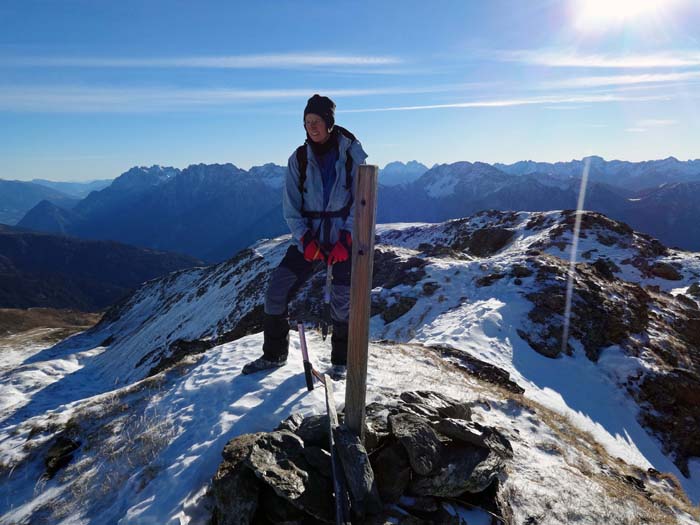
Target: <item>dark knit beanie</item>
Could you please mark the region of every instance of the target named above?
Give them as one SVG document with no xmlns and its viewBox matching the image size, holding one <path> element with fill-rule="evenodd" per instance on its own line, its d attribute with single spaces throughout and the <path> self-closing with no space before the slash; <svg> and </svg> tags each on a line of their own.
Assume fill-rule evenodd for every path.
<svg viewBox="0 0 700 525">
<path fill-rule="evenodd" d="M 330 98 L 316 94 L 314 94 L 308 101 L 304 113 L 304 118 L 310 113 L 318 115 L 323 118 L 329 130 L 332 129 L 335 123 L 334 113 L 336 108 L 335 104 Z"/>
</svg>

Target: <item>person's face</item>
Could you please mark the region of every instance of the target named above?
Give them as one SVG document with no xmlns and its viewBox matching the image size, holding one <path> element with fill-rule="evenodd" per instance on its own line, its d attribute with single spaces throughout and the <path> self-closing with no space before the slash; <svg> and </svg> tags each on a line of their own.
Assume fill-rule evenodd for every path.
<svg viewBox="0 0 700 525">
<path fill-rule="evenodd" d="M 323 143 L 328 139 L 330 135 L 326 126 L 326 123 L 321 116 L 310 113 L 305 116 L 304 121 L 305 128 L 312 140 L 316 143 Z"/>
</svg>

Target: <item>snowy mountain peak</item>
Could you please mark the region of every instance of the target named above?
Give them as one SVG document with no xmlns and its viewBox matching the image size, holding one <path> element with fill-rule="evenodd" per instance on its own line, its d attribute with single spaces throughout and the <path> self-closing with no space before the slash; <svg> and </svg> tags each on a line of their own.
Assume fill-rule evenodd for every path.
<svg viewBox="0 0 700 525">
<path fill-rule="evenodd" d="M 397 161 L 387 164 L 380 172 L 380 183 L 384 185 L 391 186 L 402 184 L 407 184 L 417 179 L 429 169 L 426 166 L 416 161 L 410 161 L 407 163 Z"/>
<path fill-rule="evenodd" d="M 163 167 L 156 165 L 149 167 L 133 167 L 115 179 L 112 183 L 113 188 L 132 188 L 145 187 L 157 185 L 180 173 L 179 169 L 171 167 Z"/>
<path fill-rule="evenodd" d="M 589 177 L 591 181 L 602 182 L 619 186 L 628 189 L 636 191 L 657 186 L 665 182 L 686 182 L 700 179 L 700 162 L 696 160 L 680 161 L 674 157 L 669 157 L 665 159 L 639 162 L 634 162 L 615 160 L 608 161 L 598 156 L 590 156 L 579 160 L 551 163 L 528 161 L 523 161 L 508 165 L 498 163 L 493 166 L 507 173 L 517 175 L 541 173 L 560 178 L 581 178 L 586 160 L 590 160 L 590 168 Z"/>
<path fill-rule="evenodd" d="M 198 178 L 211 177 L 224 177 L 236 175 L 240 173 L 245 173 L 245 171 L 237 167 L 231 163 L 217 164 L 219 163 L 209 164 L 200 163 L 190 165 L 182 171 L 182 177 L 194 177 Z"/>
<path fill-rule="evenodd" d="M 603 157 L 595 155 L 591 155 L 591 156 L 584 157 L 580 160 L 582 161 L 577 161 L 574 159 L 570 162 L 584 162 L 588 161 L 592 163 L 593 164 L 602 164 L 607 162 Z"/>
<path fill-rule="evenodd" d="M 464 161 L 451 164 L 442 164 L 430 169 L 419 178 L 417 182 L 431 198 L 443 197 L 458 193 L 462 195 L 473 195 L 487 193 L 501 187 L 503 183 L 509 176 L 488 164 L 479 162 L 473 163 Z"/>
<path fill-rule="evenodd" d="M 267 163 L 261 166 L 254 166 L 250 168 L 249 172 L 251 176 L 259 178 L 271 187 L 281 189 L 284 184 L 287 168 L 273 163 Z"/>
</svg>

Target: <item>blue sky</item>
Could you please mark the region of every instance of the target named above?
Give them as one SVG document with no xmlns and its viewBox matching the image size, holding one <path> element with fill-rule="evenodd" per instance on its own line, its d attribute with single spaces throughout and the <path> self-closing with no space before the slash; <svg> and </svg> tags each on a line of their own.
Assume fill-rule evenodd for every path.
<svg viewBox="0 0 700 525">
<path fill-rule="evenodd" d="M 700 3 L 696 0 L 505 0 L 332 2 L 272 0 L 266 2 L 114 1 L 4 1 L 0 5 L 0 178 L 71 180 L 113 178 L 133 166 L 159 164 L 183 168 L 192 163 L 230 162 L 244 168 L 269 162 L 283 164 L 304 138 L 302 115 L 307 98 L 316 92 L 329 95 L 337 104 L 337 121 L 358 135 L 369 155 L 368 162 L 382 166 L 393 160 L 417 160 L 429 165 L 459 161 L 512 162 L 519 160 L 564 161 L 594 153 L 609 159 L 642 160 L 675 156 L 683 160 L 700 157 Z"/>
</svg>

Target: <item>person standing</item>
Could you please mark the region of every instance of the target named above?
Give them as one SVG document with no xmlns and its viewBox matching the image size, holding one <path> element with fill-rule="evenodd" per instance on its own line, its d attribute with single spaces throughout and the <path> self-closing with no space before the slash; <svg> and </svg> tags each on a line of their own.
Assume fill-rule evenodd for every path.
<svg viewBox="0 0 700 525">
<path fill-rule="evenodd" d="M 346 374 L 350 289 L 352 233 L 354 216 L 354 182 L 359 165 L 363 164 L 367 156 L 360 143 L 351 132 L 335 123 L 335 104 L 330 98 L 315 94 L 308 101 L 304 111 L 304 125 L 307 140 L 289 158 L 283 198 L 283 213 L 292 235 L 292 243 L 278 267 L 272 273 L 265 297 L 263 326 L 264 330 L 263 356 L 243 366 L 242 374 L 249 374 L 282 366 L 287 362 L 289 340 L 288 302 L 313 272 L 314 264 L 325 263 L 332 266 L 333 280 L 331 293 L 332 347 L 330 376 L 338 379 Z"/>
</svg>

